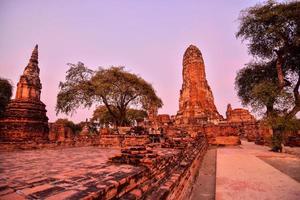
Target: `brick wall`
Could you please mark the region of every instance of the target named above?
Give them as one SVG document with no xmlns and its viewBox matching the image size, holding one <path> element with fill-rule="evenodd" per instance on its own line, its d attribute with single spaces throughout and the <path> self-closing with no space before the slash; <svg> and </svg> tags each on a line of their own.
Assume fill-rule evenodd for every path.
<svg viewBox="0 0 300 200">
<path fill-rule="evenodd" d="M 197 173 L 201 164 L 203 157 L 207 150 L 208 143 L 205 137 L 199 137 L 186 145 L 186 148 L 178 149 L 168 149 L 174 153 L 164 153 L 155 156 L 155 150 L 147 150 L 142 147 L 135 147 L 131 148 L 131 151 L 127 149 L 123 155 L 112 158 L 112 161 L 119 164 L 123 163 L 144 166 L 145 170 L 138 175 L 131 179 L 127 179 L 125 186 L 131 185 L 132 189 L 130 191 L 124 192 L 124 184 L 117 185 L 115 190 L 119 192 L 110 198 L 127 199 L 159 199 L 161 200 L 166 199 L 179 200 L 188 199 L 189 196 L 192 189 L 192 185 L 195 181 Z"/>
<path fill-rule="evenodd" d="M 101 135 L 99 138 L 99 146 L 104 147 L 122 147 L 131 146 L 144 145 L 150 142 L 149 136 L 147 135 L 136 136 L 128 135 Z"/>
</svg>

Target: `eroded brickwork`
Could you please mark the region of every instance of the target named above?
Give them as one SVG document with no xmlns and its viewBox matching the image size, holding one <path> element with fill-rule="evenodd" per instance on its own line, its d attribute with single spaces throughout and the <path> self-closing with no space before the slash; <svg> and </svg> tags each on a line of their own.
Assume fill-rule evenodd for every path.
<svg viewBox="0 0 300 200">
<path fill-rule="evenodd" d="M 182 73 L 183 77 L 183 82 L 182 87 L 180 91 L 179 108 L 176 118 L 176 124 L 196 124 L 210 122 L 218 122 L 222 117 L 218 112 L 214 103 L 214 100 L 212 92 L 206 78 L 204 60 L 203 62 L 202 54 L 198 48 L 194 45 L 190 45 L 185 52 L 183 58 L 183 69 Z"/>
<path fill-rule="evenodd" d="M 9 103 L 3 116 L 0 120 L 0 142 L 16 143 L 33 142 L 40 143 L 44 143 L 48 141 L 48 134 L 49 130 L 48 125 L 48 119 L 46 113 L 45 105 L 40 99 L 42 85 L 41 84 L 39 76 L 38 57 L 38 46 L 36 45 L 33 51 L 29 62 L 20 78 L 20 79 L 17 85 L 16 98 Z"/>
<path fill-rule="evenodd" d="M 182 140 L 181 142 L 180 149 L 155 149 L 143 147 L 135 147 L 123 149 L 121 155 L 112 158 L 112 162 L 144 166 L 147 172 L 141 179 L 142 180 L 135 189 L 125 194 L 121 199 L 162 199 L 172 199 L 176 200 L 183 199 L 188 199 L 190 194 L 191 189 L 196 177 L 196 175 L 204 155 L 207 150 L 207 142 L 205 137 L 198 137 L 194 139 L 186 141 Z"/>
<path fill-rule="evenodd" d="M 75 135 L 70 127 L 65 126 L 65 124 L 61 123 L 50 123 L 49 126 L 50 129 L 49 134 L 49 138 L 50 142 L 68 142 L 74 139 Z"/>
<path fill-rule="evenodd" d="M 253 122 L 255 121 L 255 117 L 253 115 L 252 116 L 248 110 L 240 108 L 232 109 L 231 104 L 228 104 L 226 114 L 226 120 L 229 122 L 235 122 L 239 123 L 248 122 Z"/>
</svg>

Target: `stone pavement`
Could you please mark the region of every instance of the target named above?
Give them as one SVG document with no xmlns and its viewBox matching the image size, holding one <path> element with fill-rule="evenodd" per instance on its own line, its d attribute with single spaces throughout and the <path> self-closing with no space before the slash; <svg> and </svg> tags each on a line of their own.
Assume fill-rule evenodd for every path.
<svg viewBox="0 0 300 200">
<path fill-rule="evenodd" d="M 9 152 L 0 152 L 0 199 L 7 200 L 11 199 L 15 200 L 22 199 L 79 199 L 89 196 L 94 192 L 103 192 L 117 184 L 119 185 L 133 174 L 136 174 L 143 169 L 130 165 L 114 165 L 107 163 L 109 157 L 119 154 L 120 150 L 108 149 L 102 149 L 98 147 L 78 147 L 76 148 L 70 148 L 50 150 L 49 149 Z"/>
<path fill-rule="evenodd" d="M 263 157 L 268 158 L 272 157 L 274 158 L 289 159 L 294 160 L 299 158 L 289 154 L 269 152 L 267 147 L 255 145 L 255 144 L 243 141 L 241 147 L 235 147 L 219 148 L 217 152 L 217 162 L 216 185 L 216 200 L 238 200 L 242 199 L 245 200 L 249 199 L 280 200 L 296 200 L 300 199 L 300 183 L 286 174 L 280 171 L 262 160 Z"/>
</svg>

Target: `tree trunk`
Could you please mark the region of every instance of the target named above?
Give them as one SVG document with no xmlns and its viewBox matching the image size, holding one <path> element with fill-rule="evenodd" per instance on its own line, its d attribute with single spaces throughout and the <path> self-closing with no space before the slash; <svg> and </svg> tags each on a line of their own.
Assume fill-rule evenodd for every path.
<svg viewBox="0 0 300 200">
<path fill-rule="evenodd" d="M 279 51 L 277 54 L 276 68 L 277 72 L 277 73 L 279 84 L 280 89 L 283 89 L 285 83 L 284 82 L 284 77 L 282 67 L 283 60 L 282 55 Z"/>
<path fill-rule="evenodd" d="M 126 126 L 126 108 L 124 109 L 125 108 L 121 108 L 119 109 L 120 117 L 120 125 L 122 126 Z"/>
<path fill-rule="evenodd" d="M 271 105 L 267 105 L 266 107 L 267 109 L 266 113 L 267 117 L 272 117 L 274 113 L 273 102 Z"/>
<path fill-rule="evenodd" d="M 272 144 L 272 151 L 277 152 L 282 152 L 282 148 L 283 136 L 283 130 L 279 129 L 277 129 L 273 128 Z"/>
</svg>

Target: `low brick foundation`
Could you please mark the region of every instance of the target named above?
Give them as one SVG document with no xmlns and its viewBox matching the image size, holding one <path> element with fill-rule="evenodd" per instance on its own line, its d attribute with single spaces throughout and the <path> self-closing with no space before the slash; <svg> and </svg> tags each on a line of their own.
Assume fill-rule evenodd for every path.
<svg viewBox="0 0 300 200">
<path fill-rule="evenodd" d="M 99 146 L 104 147 L 119 147 L 134 146 L 145 145 L 151 142 L 148 135 L 133 136 L 131 135 L 123 135 L 119 134 L 121 135 L 104 135 L 100 136 L 99 141 Z"/>
<path fill-rule="evenodd" d="M 133 190 L 123 195 L 116 194 L 116 197 L 123 199 L 163 199 L 187 199 L 192 189 L 192 185 L 194 182 L 204 155 L 206 153 L 208 145 L 207 141 L 204 137 L 200 137 L 188 144 L 186 148 L 180 149 L 160 149 L 160 153 L 155 150 L 151 150 L 141 147 L 124 150 L 122 155 L 112 158 L 112 161 L 116 163 L 123 163 L 144 166 L 145 170 L 138 180 L 127 180 L 128 184 L 139 182 Z"/>
<path fill-rule="evenodd" d="M 130 146 L 145 145 L 150 143 L 149 135 L 134 136 L 130 135 L 121 135 L 114 134 L 116 135 L 104 135 L 100 136 L 96 135 L 86 136 L 78 136 L 71 138 L 63 139 L 65 140 L 50 141 L 43 143 L 38 143 L 33 141 L 15 142 L 0 142 L 0 151 L 28 150 L 37 149 L 51 149 L 56 148 L 73 147 L 96 146 L 102 147 L 104 148 L 109 147 L 114 148 L 118 148 Z"/>
</svg>

